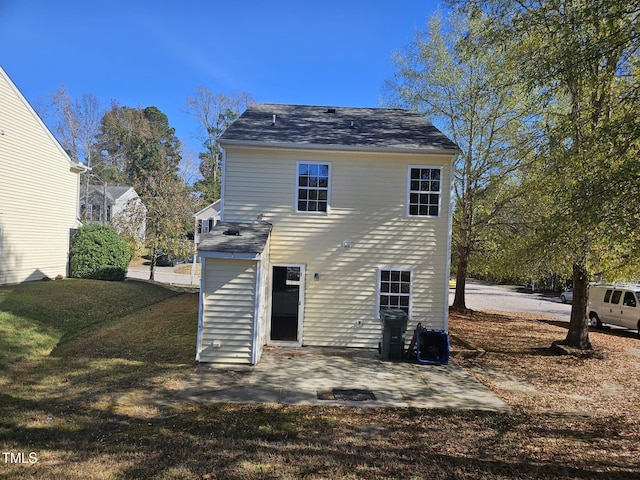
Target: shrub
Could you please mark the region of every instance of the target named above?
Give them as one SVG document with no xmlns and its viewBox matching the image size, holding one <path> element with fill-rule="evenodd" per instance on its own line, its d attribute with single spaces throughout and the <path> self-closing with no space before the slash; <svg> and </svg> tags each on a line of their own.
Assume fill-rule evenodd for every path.
<svg viewBox="0 0 640 480">
<path fill-rule="evenodd" d="M 124 280 L 131 257 L 130 249 L 125 240 L 111 227 L 97 224 L 90 224 L 80 228 L 77 233 L 73 236 L 71 246 L 70 273 L 72 277 L 105 280 Z"/>
</svg>

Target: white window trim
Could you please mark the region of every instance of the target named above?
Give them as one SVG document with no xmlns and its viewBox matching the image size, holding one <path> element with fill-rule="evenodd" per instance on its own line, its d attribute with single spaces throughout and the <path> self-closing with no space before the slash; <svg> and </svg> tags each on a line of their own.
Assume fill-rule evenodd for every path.
<svg viewBox="0 0 640 480">
<path fill-rule="evenodd" d="M 442 166 L 432 165 L 409 165 L 407 170 L 406 199 L 406 203 L 405 216 L 412 218 L 440 218 L 442 213 L 443 180 L 443 176 L 444 170 Z M 410 212 L 411 179 L 411 171 L 413 168 L 440 170 L 440 188 L 438 202 L 438 215 L 411 215 Z"/>
<path fill-rule="evenodd" d="M 413 267 L 381 266 L 377 268 L 376 285 L 376 318 L 380 320 L 380 297 L 382 292 L 380 288 L 381 284 L 381 272 L 388 270 L 404 272 L 409 272 L 411 275 L 411 280 L 410 284 L 408 316 L 411 320 L 412 316 L 413 298 L 413 291 L 415 280 L 414 271 Z"/>
<path fill-rule="evenodd" d="M 305 161 L 301 160 L 296 162 L 294 193 L 294 211 L 296 214 L 325 216 L 330 215 L 332 186 L 332 162 L 324 161 Z M 314 165 L 328 165 L 328 176 L 327 199 L 327 212 L 309 211 L 300 210 L 298 209 L 299 173 L 299 168 L 301 164 Z"/>
</svg>

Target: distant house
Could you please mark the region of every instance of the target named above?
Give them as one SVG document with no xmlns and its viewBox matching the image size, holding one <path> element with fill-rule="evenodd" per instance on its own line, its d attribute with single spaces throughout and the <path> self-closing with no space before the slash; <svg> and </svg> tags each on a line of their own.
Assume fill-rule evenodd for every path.
<svg viewBox="0 0 640 480">
<path fill-rule="evenodd" d="M 85 218 L 85 209 L 87 221 L 111 225 L 122 234 L 128 233 L 133 234 L 143 241 L 145 237 L 146 217 L 146 207 L 133 187 L 123 186 L 82 185 L 80 196 L 80 207 L 82 214 L 81 218 Z"/>
<path fill-rule="evenodd" d="M 202 209 L 194 215 L 195 221 L 195 227 L 194 232 L 195 244 L 198 245 L 201 241 L 217 224 L 220 220 L 221 200 L 217 200 Z"/>
<path fill-rule="evenodd" d="M 381 337 L 380 308 L 402 309 L 411 317 L 410 330 L 419 322 L 430 328 L 447 330 L 453 162 L 460 149 L 417 112 L 397 109 L 331 108 L 308 106 L 264 104 L 251 106 L 224 133 L 219 141 L 223 148 L 222 219 L 199 244 L 198 253 L 202 261 L 200 310 L 196 359 L 201 362 L 258 363 L 264 345 L 357 347 L 377 348 Z"/>
<path fill-rule="evenodd" d="M 9 284 L 67 275 L 71 233 L 80 225 L 78 215 L 79 173 L 83 170 L 83 166 L 72 161 L 4 70 L 0 67 L 0 167 L 3 171 L 0 175 L 0 284 Z"/>
</svg>

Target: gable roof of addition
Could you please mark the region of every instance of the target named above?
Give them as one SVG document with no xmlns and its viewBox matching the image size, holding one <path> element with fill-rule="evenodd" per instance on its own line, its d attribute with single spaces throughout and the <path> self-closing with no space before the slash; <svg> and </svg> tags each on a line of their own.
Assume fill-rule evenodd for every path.
<svg viewBox="0 0 640 480">
<path fill-rule="evenodd" d="M 221 146 L 240 145 L 270 147 L 284 147 L 361 150 L 425 151 L 435 153 L 447 153 L 454 154 L 459 152 L 459 147 L 420 114 L 414 110 L 375 108 L 327 107 L 298 105 L 268 104 L 253 104 L 224 132 L 220 139 Z"/>
</svg>

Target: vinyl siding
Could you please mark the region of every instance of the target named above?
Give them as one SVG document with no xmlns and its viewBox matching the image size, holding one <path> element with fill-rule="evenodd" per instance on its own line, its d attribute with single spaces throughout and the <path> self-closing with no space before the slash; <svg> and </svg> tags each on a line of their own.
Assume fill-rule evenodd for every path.
<svg viewBox="0 0 640 480">
<path fill-rule="evenodd" d="M 0 284 L 15 283 L 60 275 L 67 276 L 70 229 L 76 225 L 78 198 L 78 174 L 71 171 L 71 162 L 34 112 L 0 68 L 0 128 L 5 132 L 0 137 L 0 226 L 2 233 L 0 248 Z"/>
<path fill-rule="evenodd" d="M 203 327 L 200 360 L 204 362 L 241 363 L 247 364 L 251 363 L 252 341 L 254 321 L 257 261 L 203 258 L 204 272 L 203 312 Z M 212 343 L 221 343 L 219 348 L 212 347 Z"/>
<path fill-rule="evenodd" d="M 410 330 L 419 322 L 431 328 L 446 328 L 446 313 L 448 301 L 448 209 L 450 200 L 451 156 L 393 154 L 258 150 L 231 148 L 226 151 L 224 220 L 235 222 L 253 221 L 258 214 L 274 225 L 271 239 L 270 262 L 275 263 L 306 263 L 306 281 L 303 343 L 307 345 L 332 346 L 377 347 L 380 337 L 380 324 L 377 318 L 377 272 L 380 267 L 412 268 L 414 273 Z M 297 161 L 331 162 L 330 215 L 294 213 Z M 443 168 L 440 217 L 432 218 L 406 216 L 408 169 L 410 165 L 425 165 Z M 343 241 L 351 242 L 351 248 L 343 248 Z M 320 274 L 320 280 L 313 280 L 316 272 Z"/>
</svg>

